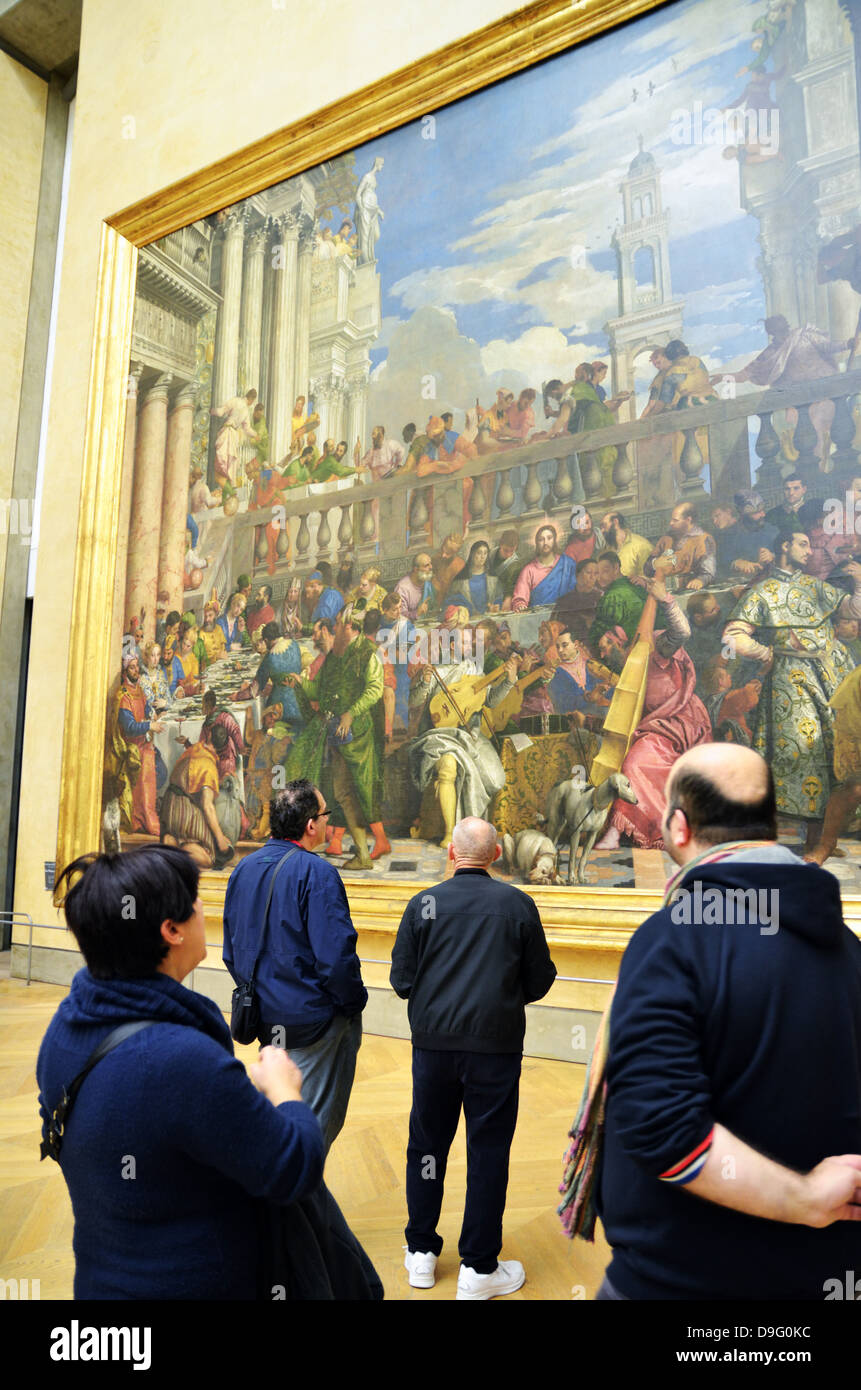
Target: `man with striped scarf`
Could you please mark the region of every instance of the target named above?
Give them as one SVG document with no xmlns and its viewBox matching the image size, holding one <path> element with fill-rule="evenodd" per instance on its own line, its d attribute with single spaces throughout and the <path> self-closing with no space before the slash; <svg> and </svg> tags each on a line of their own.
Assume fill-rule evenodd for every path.
<svg viewBox="0 0 861 1390">
<path fill-rule="evenodd" d="M 609 1022 L 604 1066 L 599 1045 L 591 1064 L 588 1091 L 574 1128 L 563 1219 L 570 1231 L 590 1236 L 588 1180 L 596 1173 L 595 1203 L 614 1254 L 597 1299 L 822 1299 L 834 1271 L 856 1268 L 861 1216 L 861 943 L 843 923 L 837 880 L 778 845 L 774 786 L 770 768 L 755 751 L 736 745 L 705 744 L 682 755 L 669 775 L 663 832 L 666 848 L 680 869 L 669 882 L 663 907 L 637 929 L 622 960 Z M 602 1102 L 606 1105 L 603 1142 L 597 1154 Z"/>
</svg>

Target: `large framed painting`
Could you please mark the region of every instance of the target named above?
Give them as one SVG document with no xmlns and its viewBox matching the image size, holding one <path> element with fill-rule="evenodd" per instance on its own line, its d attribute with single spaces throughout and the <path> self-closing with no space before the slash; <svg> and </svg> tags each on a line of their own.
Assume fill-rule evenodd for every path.
<svg viewBox="0 0 861 1390">
<path fill-rule="evenodd" d="M 518 13 L 414 72 L 405 72 L 118 217 L 105 230 L 74 619 L 89 678 L 72 664 L 59 858 L 101 841 L 123 847 L 158 839 L 186 846 L 216 886 L 268 836 L 271 793 L 300 775 L 319 784 L 332 811 L 327 849 L 357 901 L 382 915 L 443 873 L 453 824 L 466 813 L 493 820 L 504 848 L 502 871 L 577 919 L 616 924 L 651 906 L 669 871 L 661 835 L 667 773 L 678 754 L 705 741 L 741 742 L 762 751 L 774 769 L 783 842 L 828 864 L 852 904 L 861 895 L 861 463 L 859 457 L 861 209 L 855 15 L 837 0 L 685 0 L 667 5 L 546 4 Z M 86 769 L 76 759 L 84 735 L 105 752 Z M 108 625 L 104 593 L 117 596 Z"/>
</svg>

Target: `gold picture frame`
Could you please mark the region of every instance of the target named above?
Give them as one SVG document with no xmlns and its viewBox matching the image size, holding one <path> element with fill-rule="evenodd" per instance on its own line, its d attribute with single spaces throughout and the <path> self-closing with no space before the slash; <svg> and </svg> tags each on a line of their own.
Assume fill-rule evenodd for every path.
<svg viewBox="0 0 861 1390">
<path fill-rule="evenodd" d="M 111 216 L 101 227 L 96 314 L 87 411 L 80 516 L 76 545 L 71 630 L 85 638 L 72 644 L 67 678 L 57 851 L 58 867 L 99 845 L 108 690 L 115 662 L 111 624 L 105 621 L 105 594 L 115 592 L 126 401 L 138 249 L 180 228 L 389 131 L 662 6 L 662 0 L 541 0 L 406 68 L 402 69 Z M 659 892 L 622 888 L 554 887 L 532 889 L 551 943 L 598 953 L 591 965 L 599 967 L 603 953 L 620 954 L 638 924 L 661 904 Z M 394 931 L 406 903 L 423 885 L 357 882 L 346 885 L 356 927 L 386 933 Z M 226 879 L 204 872 L 201 890 L 210 920 L 220 917 Z M 846 914 L 857 931 L 861 925 L 861 899 L 845 899 Z"/>
</svg>

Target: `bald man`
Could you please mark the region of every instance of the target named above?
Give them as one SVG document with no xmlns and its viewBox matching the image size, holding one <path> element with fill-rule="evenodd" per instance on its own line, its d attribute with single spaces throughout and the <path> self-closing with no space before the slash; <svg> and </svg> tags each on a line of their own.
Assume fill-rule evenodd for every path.
<svg viewBox="0 0 861 1390">
<path fill-rule="evenodd" d="M 861 943 L 843 924 L 837 880 L 777 843 L 775 792 L 770 768 L 755 751 L 737 745 L 707 744 L 683 754 L 669 774 L 663 842 L 679 869 L 668 885 L 664 906 L 635 932 L 621 963 L 610 1021 L 605 1139 L 598 1206 L 614 1256 L 597 1299 L 824 1299 L 838 1272 L 858 1268 L 861 1214 Z"/>
<path fill-rule="evenodd" d="M 456 823 L 448 853 L 455 866 L 452 878 L 411 899 L 403 915 L 392 954 L 391 984 L 399 996 L 408 1000 L 413 1046 L 413 1104 L 410 1118 L 406 1184 L 408 1211 L 406 1266 L 412 1288 L 431 1288 L 443 1242 L 437 1233 L 448 1153 L 463 1109 L 467 1136 L 467 1195 L 459 1244 L 460 1262 L 456 1299 L 485 1300 L 518 1290 L 526 1276 L 519 1261 L 499 1261 L 510 1149 L 516 1124 L 526 1004 L 544 997 L 556 977 L 536 905 L 525 893 L 490 876 L 489 869 L 500 853 L 495 827 L 474 816 Z"/>
</svg>

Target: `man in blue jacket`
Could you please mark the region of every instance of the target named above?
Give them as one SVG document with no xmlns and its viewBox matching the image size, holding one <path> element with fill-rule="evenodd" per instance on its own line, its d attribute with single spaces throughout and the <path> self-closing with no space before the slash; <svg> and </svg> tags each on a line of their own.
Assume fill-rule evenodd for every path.
<svg viewBox="0 0 861 1390">
<path fill-rule="evenodd" d="M 260 1043 L 285 1047 L 303 1074 L 303 1097 L 320 1119 L 328 1150 L 344 1124 L 362 1034 L 361 1015 L 367 1001 L 356 950 L 357 935 L 351 920 L 345 890 L 335 867 L 313 851 L 324 842 L 328 809 L 318 788 L 300 778 L 276 793 L 270 804 L 271 838 L 259 850 L 243 859 L 230 876 L 225 896 L 223 960 L 236 983 L 249 979 L 257 952 L 270 882 L 281 860 L 292 850 L 275 882 L 266 941 L 257 967 L 256 984 L 262 1019 Z"/>
<path fill-rule="evenodd" d="M 455 864 L 454 877 L 412 898 L 405 911 L 392 953 L 391 983 L 399 997 L 408 998 L 413 1047 L 413 1098 L 407 1155 L 407 1269 L 412 1287 L 432 1288 L 442 1241 L 437 1233 L 448 1154 L 463 1106 L 467 1138 L 467 1194 L 459 1247 L 461 1262 L 456 1299 L 486 1300 L 519 1289 L 526 1276 L 518 1261 L 499 1261 L 510 1149 L 516 1124 L 526 1004 L 545 996 L 556 977 L 536 905 L 526 894 L 491 877 L 488 870 L 500 852 L 494 826 L 470 816 L 455 825 L 448 856 Z"/>
<path fill-rule="evenodd" d="M 770 768 L 756 752 L 738 745 L 712 743 L 690 751 L 676 762 L 669 777 L 663 833 L 666 848 L 680 868 L 668 887 L 665 905 L 635 932 L 622 961 L 610 1015 L 606 1126 L 598 1205 L 613 1255 L 598 1299 L 823 1299 L 833 1279 L 858 1266 L 861 1207 L 861 944 L 843 923 L 837 879 L 777 844 L 775 792 Z"/>
</svg>

